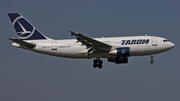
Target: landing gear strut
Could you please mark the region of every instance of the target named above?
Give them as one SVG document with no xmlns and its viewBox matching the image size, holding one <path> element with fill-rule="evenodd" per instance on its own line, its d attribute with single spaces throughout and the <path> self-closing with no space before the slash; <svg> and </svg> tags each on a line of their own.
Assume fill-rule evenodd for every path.
<svg viewBox="0 0 180 101">
<path fill-rule="evenodd" d="M 93 66 L 94 68 L 98 67 L 100 70 L 102 67 L 103 61 L 98 58 L 99 59 L 94 59 L 93 64 L 94 62 Z"/>
<path fill-rule="evenodd" d="M 153 56 L 154 58 L 154 53 L 153 55 L 152 53 L 150 63 L 153 64 L 154 63 Z"/>
</svg>

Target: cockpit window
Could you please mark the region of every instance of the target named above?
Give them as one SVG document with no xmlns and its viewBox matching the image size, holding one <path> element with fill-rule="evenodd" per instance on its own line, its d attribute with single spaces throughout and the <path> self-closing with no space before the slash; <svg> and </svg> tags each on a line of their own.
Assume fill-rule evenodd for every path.
<svg viewBox="0 0 180 101">
<path fill-rule="evenodd" d="M 168 42 L 168 40 L 163 40 L 163 42 Z"/>
</svg>

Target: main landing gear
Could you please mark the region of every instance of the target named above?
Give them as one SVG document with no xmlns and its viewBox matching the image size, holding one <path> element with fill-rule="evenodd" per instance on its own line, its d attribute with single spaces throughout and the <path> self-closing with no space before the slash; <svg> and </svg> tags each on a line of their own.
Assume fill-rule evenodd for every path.
<svg viewBox="0 0 180 101">
<path fill-rule="evenodd" d="M 153 55 L 152 53 L 150 63 L 153 64 L 154 63 L 153 56 L 154 58 L 154 53 Z"/>
<path fill-rule="evenodd" d="M 94 62 L 93 66 L 94 68 L 98 67 L 100 70 L 102 67 L 103 61 L 98 58 L 96 59 L 94 59 L 93 64 Z"/>
</svg>

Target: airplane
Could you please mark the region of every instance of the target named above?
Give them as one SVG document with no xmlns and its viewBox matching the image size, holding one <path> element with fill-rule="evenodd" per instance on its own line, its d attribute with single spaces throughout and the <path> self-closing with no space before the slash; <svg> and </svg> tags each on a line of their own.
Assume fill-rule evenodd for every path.
<svg viewBox="0 0 180 101">
<path fill-rule="evenodd" d="M 118 64 L 123 64 L 128 63 L 128 58 L 132 56 L 143 56 L 150 55 L 150 62 L 151 64 L 155 63 L 153 58 L 155 54 L 161 53 L 167 51 L 171 49 L 176 45 L 165 38 L 154 36 L 129 36 L 121 37 L 91 38 L 80 33 L 76 33 L 71 31 L 70 30 L 71 36 L 75 36 L 76 39 L 68 39 L 58 40 L 52 39 L 44 35 L 27 20 L 19 13 L 8 13 L 10 19 L 17 33 L 18 37 L 19 38 L 9 38 L 12 42 L 13 40 L 12 46 L 19 48 L 25 49 L 36 52 L 53 56 L 63 57 L 65 58 L 86 59 L 90 59 L 95 58 L 93 61 L 93 67 L 101 69 L 102 67 L 103 62 L 100 58 L 107 58 L 107 62 L 112 62 Z"/>
</svg>

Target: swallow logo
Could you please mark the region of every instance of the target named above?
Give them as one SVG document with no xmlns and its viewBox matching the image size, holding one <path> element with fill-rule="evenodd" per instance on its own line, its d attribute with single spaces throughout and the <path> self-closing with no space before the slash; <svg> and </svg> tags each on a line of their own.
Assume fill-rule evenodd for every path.
<svg viewBox="0 0 180 101">
<path fill-rule="evenodd" d="M 18 20 L 17 22 L 22 30 L 22 31 L 17 32 L 19 37 L 19 38 L 23 39 L 27 39 L 27 38 L 31 37 L 34 31 L 33 32 L 34 28 L 33 26 L 32 31 L 27 30 Z"/>
<path fill-rule="evenodd" d="M 21 32 L 17 32 L 20 33 L 19 36 L 23 36 L 25 34 L 29 33 L 30 35 L 31 31 L 27 31 L 21 24 L 18 20 L 18 23 L 22 29 L 24 31 Z"/>
<path fill-rule="evenodd" d="M 14 26 L 15 29 L 19 38 L 19 39 L 26 40 L 34 40 L 43 39 L 47 39 L 47 37 L 42 34 L 29 22 L 27 22 L 29 21 L 25 19 L 21 14 L 17 13 L 8 13 L 9 16 L 13 26 Z"/>
</svg>

